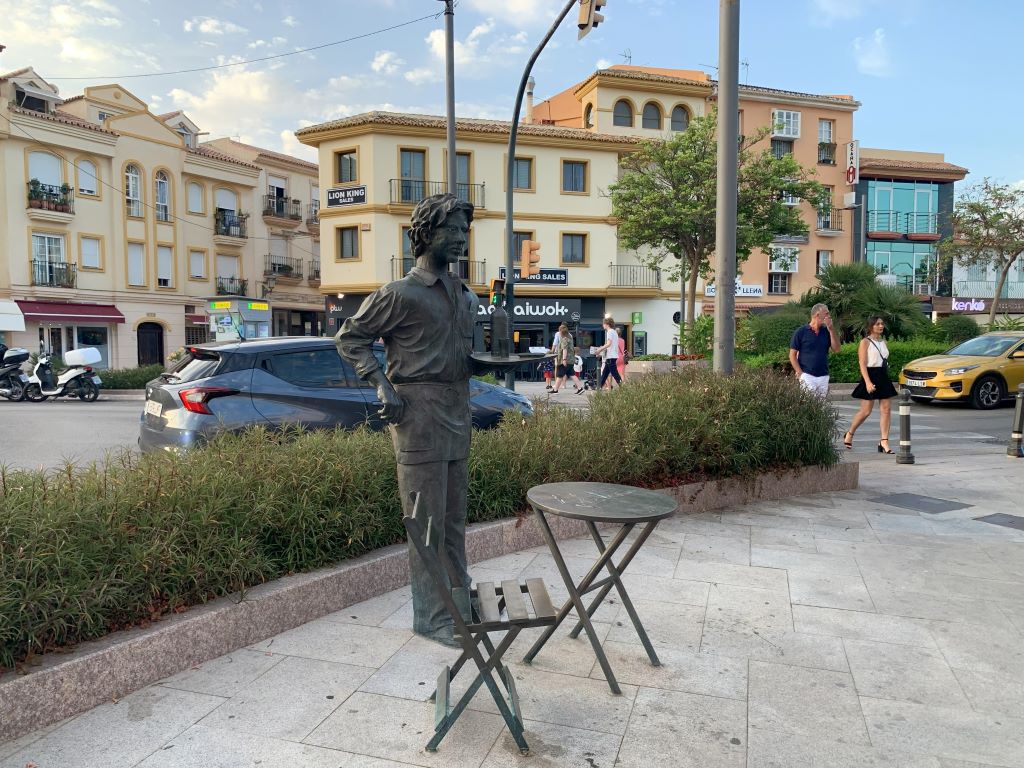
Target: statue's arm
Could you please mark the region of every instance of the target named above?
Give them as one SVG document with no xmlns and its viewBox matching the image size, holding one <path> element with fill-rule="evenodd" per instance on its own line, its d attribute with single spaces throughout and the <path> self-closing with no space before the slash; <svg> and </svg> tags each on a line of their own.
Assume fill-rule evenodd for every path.
<svg viewBox="0 0 1024 768">
<path fill-rule="evenodd" d="M 381 368 L 373 351 L 373 344 L 378 338 L 387 337 L 399 318 L 400 309 L 397 305 L 397 298 L 393 292 L 378 291 L 369 296 L 354 316 L 346 320 L 335 336 L 335 344 L 340 356 L 352 364 L 357 374 L 375 386 L 378 398 L 383 405 L 379 413 L 385 421 L 396 423 L 401 420 L 404 406 L 394 387 Z"/>
</svg>

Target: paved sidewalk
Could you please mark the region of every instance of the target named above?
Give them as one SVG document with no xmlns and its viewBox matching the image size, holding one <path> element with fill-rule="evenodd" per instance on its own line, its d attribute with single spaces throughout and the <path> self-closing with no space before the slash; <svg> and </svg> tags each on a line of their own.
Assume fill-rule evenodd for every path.
<svg viewBox="0 0 1024 768">
<path fill-rule="evenodd" d="M 585 639 L 570 641 L 562 630 L 530 667 L 518 663 L 534 634 L 521 638 L 506 657 L 514 665 L 532 756 L 520 757 L 488 695 L 480 694 L 433 756 L 422 749 L 432 731 L 433 707 L 427 700 L 437 673 L 456 653 L 412 636 L 409 590 L 397 590 L 213 661 L 0 748 L 1 768 L 229 768 L 397 768 L 404 765 L 503 768 L 509 766 L 811 768 L 977 768 L 981 766 L 1024 766 L 1024 532 L 973 520 L 994 513 L 1021 514 L 1024 460 L 1008 460 L 995 445 L 950 448 L 910 467 L 877 460 L 861 468 L 861 489 L 750 505 L 717 513 L 675 518 L 662 524 L 624 577 L 664 665 L 652 668 L 617 600 L 601 607 L 596 622 L 624 695 L 611 695 Z M 474 577 L 490 581 L 522 573 L 544 577 L 558 595 L 564 595 L 549 553 L 539 548 L 474 565 Z M 580 540 L 564 544 L 570 568 L 584 571 L 593 560 L 592 543 Z M 899 492 L 946 500 L 950 511 L 922 512 L 909 509 L 921 499 L 889 496 Z"/>
</svg>

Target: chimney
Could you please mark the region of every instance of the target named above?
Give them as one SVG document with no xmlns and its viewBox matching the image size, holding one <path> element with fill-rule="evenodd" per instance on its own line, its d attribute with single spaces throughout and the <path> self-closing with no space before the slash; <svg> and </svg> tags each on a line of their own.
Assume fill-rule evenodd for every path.
<svg viewBox="0 0 1024 768">
<path fill-rule="evenodd" d="M 524 123 L 531 124 L 534 122 L 533 115 L 533 101 L 535 82 L 534 78 L 530 76 L 527 82 L 526 99 L 526 113 Z"/>
</svg>

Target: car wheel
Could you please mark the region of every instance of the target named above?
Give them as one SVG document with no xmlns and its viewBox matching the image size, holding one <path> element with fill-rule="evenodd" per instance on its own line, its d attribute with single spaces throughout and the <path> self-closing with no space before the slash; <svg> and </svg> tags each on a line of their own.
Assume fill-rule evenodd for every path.
<svg viewBox="0 0 1024 768">
<path fill-rule="evenodd" d="M 971 391 L 971 404 L 975 409 L 988 410 L 996 408 L 1005 397 L 1003 382 L 995 376 L 982 376 L 975 384 Z"/>
<path fill-rule="evenodd" d="M 81 400 L 87 402 L 94 402 L 98 397 L 99 393 L 99 389 L 95 383 L 90 379 L 79 380 L 79 391 L 78 395 Z"/>
<path fill-rule="evenodd" d="M 48 396 L 42 394 L 41 389 L 39 384 L 32 383 L 28 385 L 25 391 L 25 397 L 32 402 L 41 402 L 47 400 Z"/>
</svg>

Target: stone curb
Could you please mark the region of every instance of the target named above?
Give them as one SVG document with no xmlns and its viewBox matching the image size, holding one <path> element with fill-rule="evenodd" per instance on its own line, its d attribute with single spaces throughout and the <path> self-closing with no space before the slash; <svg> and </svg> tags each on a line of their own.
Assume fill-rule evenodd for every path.
<svg viewBox="0 0 1024 768">
<path fill-rule="evenodd" d="M 81 644 L 66 653 L 51 653 L 23 675 L 7 675 L 0 682 L 0 743 L 121 697 L 164 678 L 409 583 L 407 548 L 401 544 L 384 548 L 336 566 L 287 577 L 199 606 L 144 628 L 119 632 L 102 639 Z M 662 490 L 680 502 L 679 514 L 690 514 L 757 501 L 857 488 L 860 464 L 852 461 L 829 468 L 811 467 L 741 479 L 715 480 Z M 532 516 L 473 525 L 467 531 L 467 555 L 472 563 L 544 544 L 544 540 Z M 586 534 L 583 522 L 551 517 L 549 522 L 559 540 Z"/>
</svg>

